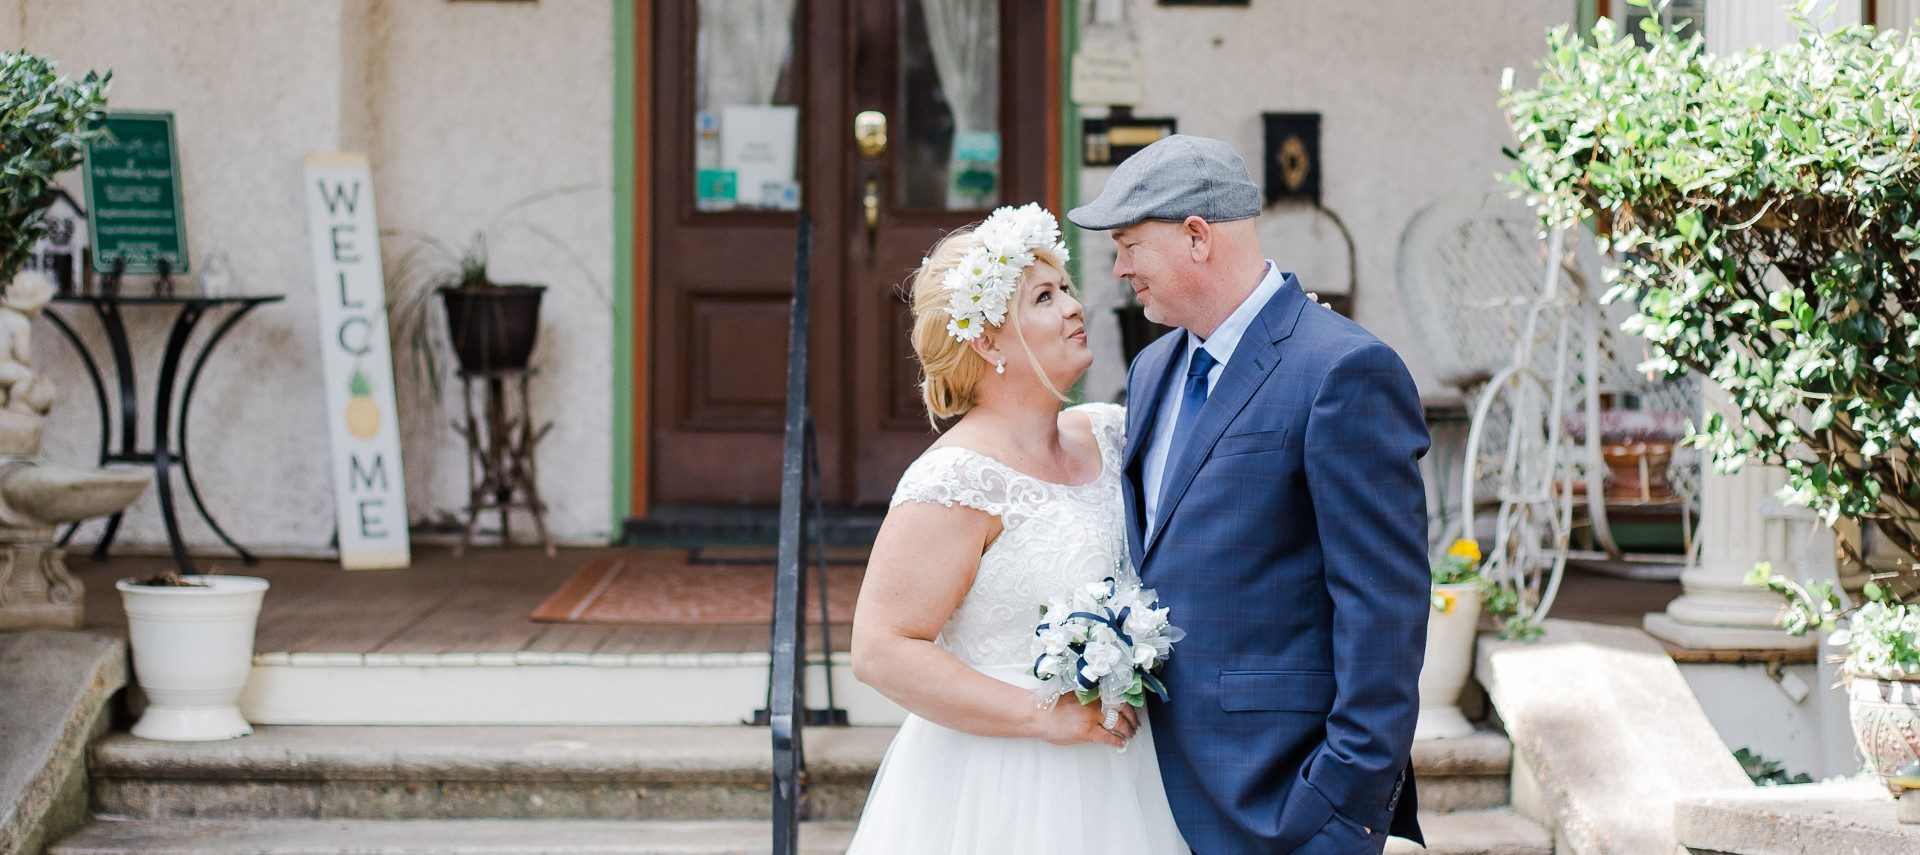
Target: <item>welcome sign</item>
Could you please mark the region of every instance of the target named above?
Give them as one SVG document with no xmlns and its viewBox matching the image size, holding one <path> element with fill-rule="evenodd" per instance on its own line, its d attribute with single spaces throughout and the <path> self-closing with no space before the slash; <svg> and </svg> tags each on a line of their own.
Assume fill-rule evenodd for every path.
<svg viewBox="0 0 1920 855">
<path fill-rule="evenodd" d="M 341 564 L 348 570 L 404 568 L 411 563 L 386 308 L 370 169 L 364 154 L 309 154 L 305 159 L 305 180 L 323 362 Z"/>
</svg>

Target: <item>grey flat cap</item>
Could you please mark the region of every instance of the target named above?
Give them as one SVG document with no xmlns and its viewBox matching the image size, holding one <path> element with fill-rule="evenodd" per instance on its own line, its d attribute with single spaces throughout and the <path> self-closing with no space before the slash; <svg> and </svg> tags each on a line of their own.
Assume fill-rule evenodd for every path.
<svg viewBox="0 0 1920 855">
<path fill-rule="evenodd" d="M 1181 221 L 1193 215 L 1213 223 L 1254 218 L 1261 212 L 1261 189 L 1254 183 L 1242 158 L 1224 141 L 1176 133 L 1150 144 L 1124 161 L 1115 171 L 1099 196 L 1092 203 L 1069 210 L 1068 219 L 1080 228 L 1097 231 L 1114 229 L 1145 220 Z"/>
</svg>

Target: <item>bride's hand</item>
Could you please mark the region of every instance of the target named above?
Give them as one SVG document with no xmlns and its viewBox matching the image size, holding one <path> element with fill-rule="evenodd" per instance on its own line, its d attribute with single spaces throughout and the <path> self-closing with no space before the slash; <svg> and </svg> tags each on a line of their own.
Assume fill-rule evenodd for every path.
<svg viewBox="0 0 1920 855">
<path fill-rule="evenodd" d="M 1100 706 L 1080 704 L 1070 697 L 1061 697 L 1050 710 L 1039 710 L 1039 737 L 1055 745 L 1069 745 L 1092 742 L 1102 743 L 1115 748 L 1124 748 L 1138 730 L 1138 713 L 1130 706 L 1120 706 L 1118 720 L 1110 730 L 1104 727 L 1105 712 Z"/>
</svg>

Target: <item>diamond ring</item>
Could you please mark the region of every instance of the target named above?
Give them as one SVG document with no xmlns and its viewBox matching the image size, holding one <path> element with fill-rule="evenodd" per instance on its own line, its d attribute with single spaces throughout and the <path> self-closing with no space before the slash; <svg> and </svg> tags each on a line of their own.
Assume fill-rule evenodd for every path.
<svg viewBox="0 0 1920 855">
<path fill-rule="evenodd" d="M 1117 708 L 1110 708 L 1105 711 L 1105 715 L 1102 726 L 1104 729 L 1111 730 L 1117 725 L 1121 714 Z"/>
</svg>

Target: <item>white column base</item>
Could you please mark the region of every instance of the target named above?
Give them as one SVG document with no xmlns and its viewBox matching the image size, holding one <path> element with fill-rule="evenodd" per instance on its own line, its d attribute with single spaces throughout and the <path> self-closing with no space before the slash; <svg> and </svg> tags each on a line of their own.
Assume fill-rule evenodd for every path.
<svg viewBox="0 0 1920 855">
<path fill-rule="evenodd" d="M 1643 629 L 1649 634 L 1669 644 L 1688 649 L 1794 650 L 1815 648 L 1819 640 L 1812 635 L 1795 637 L 1778 628 L 1706 625 L 1683 622 L 1673 617 L 1671 606 L 1668 612 L 1647 613 L 1643 622 Z"/>
</svg>

